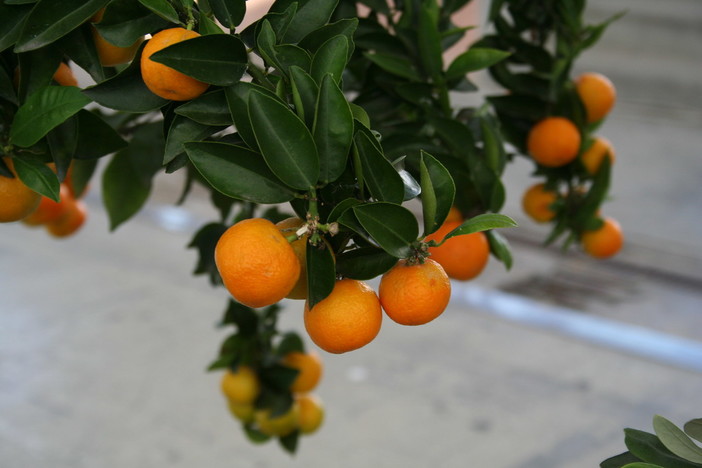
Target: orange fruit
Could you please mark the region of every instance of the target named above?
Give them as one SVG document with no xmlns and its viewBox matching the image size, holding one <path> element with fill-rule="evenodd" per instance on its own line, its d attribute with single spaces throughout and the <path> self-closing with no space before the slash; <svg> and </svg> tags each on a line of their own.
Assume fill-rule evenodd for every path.
<svg viewBox="0 0 702 468">
<path fill-rule="evenodd" d="M 230 402 L 239 405 L 251 405 L 259 395 L 260 391 L 260 383 L 256 374 L 250 367 L 243 365 L 239 365 L 235 370 L 227 369 L 223 375 L 221 381 L 221 390 Z"/>
<path fill-rule="evenodd" d="M 303 395 L 297 396 L 296 399 L 299 409 L 298 428 L 302 434 L 310 434 L 318 430 L 322 423 L 324 418 L 324 408 L 321 399 L 314 395 Z"/>
<path fill-rule="evenodd" d="M 103 66 L 113 66 L 130 62 L 134 57 L 140 45 L 144 41 L 143 37 L 137 39 L 134 43 L 127 47 L 121 47 L 111 43 L 101 36 L 97 29 L 91 24 L 91 29 L 94 43 L 97 51 L 100 62 Z M 89 20 L 93 23 L 99 23 L 102 19 L 105 8 L 102 8 Z"/>
<path fill-rule="evenodd" d="M 573 122 L 563 117 L 547 117 L 533 126 L 528 135 L 527 142 L 528 152 L 538 164 L 549 167 L 559 167 L 569 163 L 576 158 L 579 152 L 581 143 L 581 136 L 579 130 Z"/>
<path fill-rule="evenodd" d="M 452 206 L 444 222 L 450 222 L 457 221 L 462 222 L 464 218 L 460 210 L 456 206 Z"/>
<path fill-rule="evenodd" d="M 401 260 L 391 269 L 382 276 L 379 288 L 379 298 L 383 309 L 392 320 L 403 325 L 421 325 L 432 321 L 444 311 L 449 302 L 451 294 L 451 287 L 449 277 L 439 263 L 431 259 L 427 259 L 423 262 L 408 266 L 406 260 Z"/>
<path fill-rule="evenodd" d="M 557 192 L 546 189 L 544 183 L 532 185 L 525 193 L 522 198 L 522 207 L 525 213 L 532 219 L 537 222 L 547 222 L 553 219 L 556 214 L 551 207 L 558 198 Z"/>
<path fill-rule="evenodd" d="M 11 178 L 0 175 L 0 222 L 11 222 L 18 221 L 28 216 L 36 210 L 41 200 L 41 195 L 28 187 L 20 180 L 16 173 L 12 159 L 4 156 L 3 161 L 15 178 Z"/>
<path fill-rule="evenodd" d="M 253 422 L 254 418 L 255 408 L 252 404 L 238 404 L 228 399 L 227 402 L 230 413 L 237 419 L 244 423 L 248 423 Z"/>
<path fill-rule="evenodd" d="M 294 401 L 290 408 L 286 413 L 274 417 L 269 409 L 255 411 L 254 418 L 260 432 L 270 436 L 285 436 L 293 432 L 298 428 L 299 420 L 299 405 Z"/>
<path fill-rule="evenodd" d="M 78 86 L 78 82 L 69 66 L 62 61 L 53 76 L 53 80 L 57 82 L 59 85 L 66 86 Z"/>
<path fill-rule="evenodd" d="M 57 202 L 47 197 L 42 196 L 38 207 L 33 213 L 22 220 L 22 222 L 28 225 L 33 226 L 55 222 L 64 215 L 71 209 L 70 205 L 74 203 L 70 194 L 69 187 L 65 184 L 60 184 L 60 190 L 59 201 Z"/>
<path fill-rule="evenodd" d="M 299 372 L 295 380 L 289 389 L 293 392 L 302 393 L 312 391 L 317 385 L 322 375 L 323 367 L 320 356 L 315 352 L 306 353 L 298 352 L 292 352 L 285 355 L 282 361 L 284 365 L 298 370 Z"/>
<path fill-rule="evenodd" d="M 594 175 L 598 170 L 604 158 L 609 157 L 611 163 L 613 164 L 615 160 L 615 153 L 610 141 L 603 137 L 595 137 L 589 148 L 583 152 L 580 158 L 588 173 Z"/>
<path fill-rule="evenodd" d="M 83 225 L 87 218 L 87 208 L 84 202 L 80 200 L 75 200 L 71 203 L 69 203 L 65 213 L 57 219 L 46 224 L 46 228 L 49 233 L 55 237 L 61 238 L 70 236 L 79 230 Z"/>
<path fill-rule="evenodd" d="M 610 111 L 614 105 L 616 100 L 616 90 L 612 82 L 604 75 L 597 73 L 584 73 L 578 77 L 575 81 L 576 90 L 585 108 L 587 116 L 588 123 L 597 122 L 606 116 Z"/>
<path fill-rule="evenodd" d="M 333 290 L 329 296 L 318 303 L 311 309 L 305 303 L 304 319 L 305 327 L 312 341 L 327 352 L 338 354 L 343 353 L 360 348 L 371 342 L 379 333 L 382 321 L 382 314 L 381 307 L 378 297 L 371 287 L 361 281 L 350 279 L 343 279 L 336 282 Z"/>
<path fill-rule="evenodd" d="M 428 247 L 432 259 L 441 265 L 449 277 L 458 280 L 468 280 L 478 276 L 483 270 L 489 261 L 490 248 L 486 235 L 482 232 L 452 237 L 438 247 Z M 443 226 L 423 240 L 427 241 L 434 240 L 440 243 L 444 236 L 461 224 L 460 222 L 443 223 Z"/>
<path fill-rule="evenodd" d="M 288 295 L 297 282 L 300 275 L 300 263 L 291 245 L 271 221 L 261 218 L 251 218 L 239 222 L 230 227 L 219 239 L 215 248 L 215 262 L 225 286 L 233 297 L 241 303 L 250 307 L 263 307 L 276 303 Z"/>
<path fill-rule="evenodd" d="M 604 218 L 604 223 L 599 229 L 591 231 L 586 231 L 582 234 L 581 240 L 584 251 L 593 257 L 602 259 L 611 257 L 620 251 L 624 242 L 624 236 L 620 225 L 614 218 Z"/>
<path fill-rule="evenodd" d="M 285 296 L 290 299 L 307 299 L 307 279 L 306 256 L 307 241 L 309 236 L 306 234 L 298 239 L 290 243 L 299 261 L 301 268 L 299 278 L 293 289 Z M 288 237 L 293 234 L 306 222 L 301 219 L 296 217 L 291 217 L 276 223 L 276 227 L 280 230 L 284 237 Z"/>
<path fill-rule="evenodd" d="M 174 44 L 200 36 L 197 32 L 178 27 L 160 31 L 151 38 L 143 49 L 141 59 L 141 69 L 142 79 L 151 92 L 163 98 L 178 101 L 190 100 L 204 93 L 209 85 L 186 75 L 167 66 L 150 60 L 152 54 Z"/>
</svg>

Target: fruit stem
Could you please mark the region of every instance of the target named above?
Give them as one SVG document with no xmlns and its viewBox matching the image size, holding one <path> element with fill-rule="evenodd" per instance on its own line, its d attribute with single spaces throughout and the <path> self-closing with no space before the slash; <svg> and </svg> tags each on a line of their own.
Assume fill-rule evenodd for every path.
<svg viewBox="0 0 702 468">
<path fill-rule="evenodd" d="M 249 62 L 247 69 L 250 75 L 264 86 L 270 90 L 275 92 L 276 88 L 268 79 L 265 74 L 264 71 L 259 68 L 253 63 Z"/>
</svg>

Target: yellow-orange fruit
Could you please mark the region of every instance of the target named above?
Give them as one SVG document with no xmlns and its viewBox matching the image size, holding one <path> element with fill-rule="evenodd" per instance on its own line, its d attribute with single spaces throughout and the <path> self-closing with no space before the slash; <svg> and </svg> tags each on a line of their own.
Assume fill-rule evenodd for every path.
<svg viewBox="0 0 702 468">
<path fill-rule="evenodd" d="M 604 75 L 597 73 L 584 73 L 578 77 L 575 81 L 576 90 L 585 108 L 588 122 L 593 123 L 598 121 L 605 117 L 612 109 L 616 100 L 616 90 L 612 82 Z"/>
<path fill-rule="evenodd" d="M 310 434 L 316 432 L 324 421 L 324 408 L 321 399 L 314 395 L 307 394 L 297 396 L 296 399 L 299 409 L 298 428 L 302 434 Z"/>
<path fill-rule="evenodd" d="M 575 159 L 579 153 L 581 142 L 581 136 L 579 130 L 573 122 L 563 117 L 547 117 L 533 126 L 528 135 L 527 142 L 528 152 L 537 163 L 547 167 L 559 167 L 569 163 Z"/>
<path fill-rule="evenodd" d="M 259 395 L 261 389 L 259 380 L 255 372 L 249 366 L 241 365 L 234 370 L 228 369 L 223 374 L 220 385 L 222 392 L 229 401 L 237 405 L 251 405 Z"/>
<path fill-rule="evenodd" d="M 309 392 L 315 388 L 321 379 L 323 368 L 322 362 L 318 353 L 312 351 L 308 353 L 294 352 L 286 354 L 282 360 L 283 365 L 299 370 L 299 372 L 296 378 L 293 382 L 290 388 L 291 392 L 302 393 Z"/>
<path fill-rule="evenodd" d="M 41 195 L 35 192 L 24 184 L 17 176 L 12 159 L 4 156 L 3 160 L 15 178 L 6 177 L 0 174 L 0 222 L 13 222 L 21 220 L 33 213 L 37 208 L 41 200 Z"/>
<path fill-rule="evenodd" d="M 593 175 L 597 172 L 605 157 L 609 157 L 611 165 L 615 160 L 615 153 L 610 141 L 603 137 L 595 137 L 589 148 L 583 152 L 580 158 L 588 173 Z"/>
<path fill-rule="evenodd" d="M 553 219 L 556 213 L 552 208 L 553 203 L 559 198 L 556 192 L 546 189 L 544 183 L 540 183 L 532 186 L 525 192 L 522 198 L 522 207 L 525 213 L 532 219 L 537 222 L 547 222 Z"/>
<path fill-rule="evenodd" d="M 598 230 L 586 231 L 582 234 L 581 240 L 584 251 L 593 257 L 602 259 L 612 257 L 620 251 L 624 242 L 624 236 L 620 225 L 614 218 L 604 218 L 604 223 Z"/>
</svg>

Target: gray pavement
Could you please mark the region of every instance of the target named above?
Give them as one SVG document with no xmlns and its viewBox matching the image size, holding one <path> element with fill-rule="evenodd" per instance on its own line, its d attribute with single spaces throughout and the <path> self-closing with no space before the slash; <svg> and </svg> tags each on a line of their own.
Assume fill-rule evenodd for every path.
<svg viewBox="0 0 702 468">
<path fill-rule="evenodd" d="M 213 215 L 205 199 L 194 197 L 181 211 L 169 208 L 177 193 L 172 178 L 159 180 L 148 210 L 110 235 L 96 189 L 87 197 L 92 216 L 80 235 L 60 242 L 20 225 L 0 226 L 0 464 L 1 468 L 162 467 L 387 467 L 586 468 L 624 450 L 622 427 L 651 430 L 651 416 L 661 414 L 678 424 L 702 415 L 702 373 L 684 361 L 702 350 L 702 264 L 699 207 L 702 196 L 700 49 L 683 45 L 701 42 L 702 2 L 678 0 L 672 2 L 596 0 L 591 2 L 595 18 L 626 7 L 631 10 L 580 63 L 583 69 L 600 70 L 614 79 L 621 99 L 603 130 L 618 149 L 612 200 L 604 210 L 621 220 L 629 240 L 619 259 L 597 263 L 576 252 L 564 253 L 538 245 L 544 231 L 521 217 L 517 199 L 529 182 L 527 164 L 516 164 L 507 175 L 509 197 L 506 211 L 523 226 L 510 234 L 516 262 L 510 273 L 493 261 L 478 281 L 454 285 L 456 293 L 448 310 L 439 319 L 423 327 L 402 327 L 386 319 L 379 337 L 364 349 L 341 356 L 324 354 L 325 374 L 317 392 L 326 403 L 328 419 L 319 433 L 302 440 L 299 453 L 292 458 L 273 445 L 251 446 L 228 414 L 218 388 L 218 375 L 204 372 L 224 336 L 214 327 L 226 302 L 226 293 L 190 275 L 196 254 L 184 248 L 197 224 Z M 282 318 L 282 328 L 303 331 L 300 303 L 290 301 Z M 671 348 L 679 359 L 662 359 Z"/>
</svg>

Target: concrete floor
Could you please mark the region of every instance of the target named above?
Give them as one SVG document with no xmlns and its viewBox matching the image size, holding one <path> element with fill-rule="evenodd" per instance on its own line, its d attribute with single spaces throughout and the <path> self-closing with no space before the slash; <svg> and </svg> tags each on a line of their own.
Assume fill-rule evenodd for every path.
<svg viewBox="0 0 702 468">
<path fill-rule="evenodd" d="M 251 446 L 228 414 L 218 388 L 218 375 L 204 372 L 224 336 L 214 327 L 226 302 L 227 294 L 190 275 L 196 255 L 185 247 L 197 225 L 211 216 L 204 200 L 192 199 L 181 212 L 167 207 L 173 200 L 172 179 L 159 181 L 148 210 L 110 235 L 96 190 L 88 196 L 92 216 L 79 236 L 58 242 L 18 224 L 0 227 L 0 466 L 10 468 L 152 467 L 388 467 L 587 468 L 624 450 L 622 427 L 651 430 L 651 416 L 659 413 L 679 424 L 702 414 L 702 358 L 702 257 L 699 253 L 702 225 L 699 220 L 702 182 L 698 148 L 702 147 L 701 51 L 684 48 L 674 38 L 701 39 L 702 7 L 697 1 L 676 0 L 665 14 L 655 11 L 660 1 L 591 1 L 594 16 L 630 6 L 631 12 L 612 28 L 601 45 L 584 56 L 580 66 L 609 74 L 618 86 L 620 101 L 604 128 L 618 150 L 612 201 L 604 211 L 621 219 L 629 240 L 619 259 L 597 263 L 574 252 L 566 254 L 537 245 L 542 231 L 521 217 L 517 198 L 528 182 L 528 166 L 516 164 L 506 176 L 510 195 L 505 212 L 519 220 L 522 227 L 511 235 L 516 263 L 509 274 L 494 261 L 479 281 L 454 285 L 456 293 L 448 310 L 439 319 L 423 327 L 407 328 L 386 320 L 378 338 L 366 348 L 341 356 L 324 354 L 325 374 L 318 390 L 327 407 L 327 421 L 318 434 L 302 440 L 298 454 L 291 458 L 276 446 Z M 289 302 L 280 326 L 303 332 L 300 302 Z"/>
</svg>

